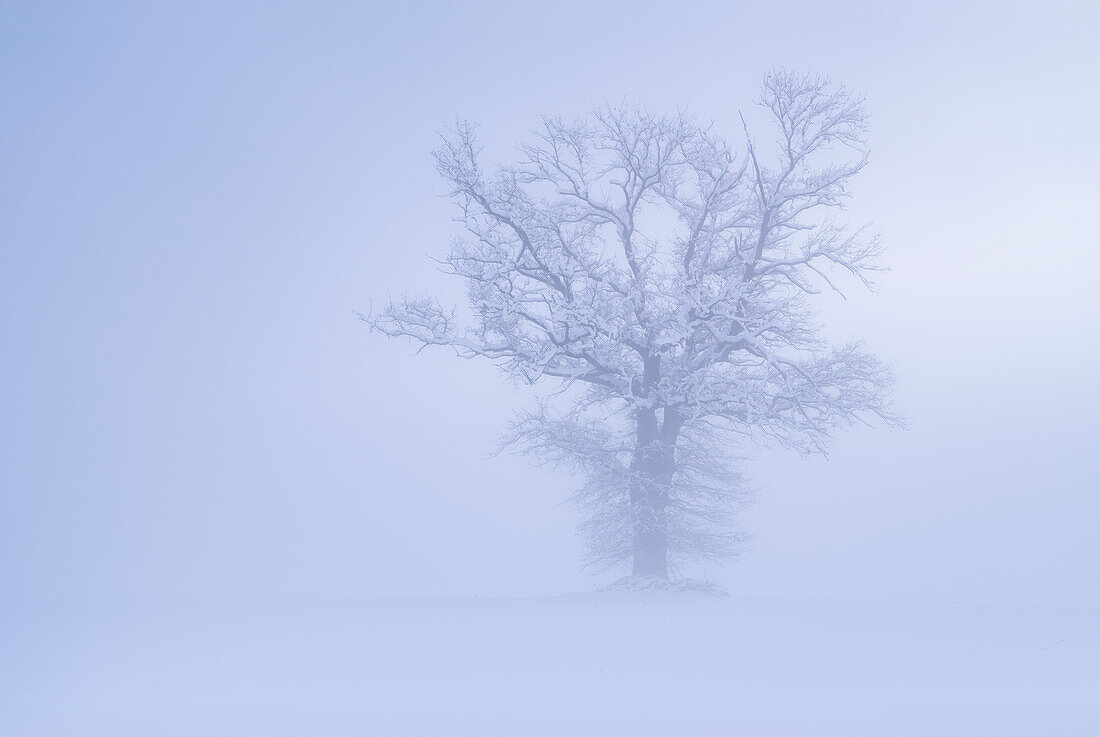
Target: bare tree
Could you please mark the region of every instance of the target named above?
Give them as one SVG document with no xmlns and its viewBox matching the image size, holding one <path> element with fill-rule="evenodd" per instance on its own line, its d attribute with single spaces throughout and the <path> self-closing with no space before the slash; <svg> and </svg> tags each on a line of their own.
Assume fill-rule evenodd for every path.
<svg viewBox="0 0 1100 737">
<path fill-rule="evenodd" d="M 669 552 L 686 558 L 727 554 L 736 542 L 728 517 L 744 493 L 729 451 L 747 441 L 771 441 L 805 452 L 824 452 L 833 428 L 873 415 L 891 419 L 884 397 L 890 376 L 879 362 L 856 345 L 830 349 L 819 336 L 807 295 L 839 287 L 838 273 L 866 284 L 880 251 L 878 238 L 834 220 L 849 195 L 849 181 L 867 164 L 863 100 L 821 78 L 778 71 L 765 76 L 759 101 L 775 131 L 771 145 L 757 145 L 744 122 L 745 152 L 740 155 L 711 129 L 685 115 L 661 116 L 625 107 L 604 108 L 585 120 L 544 119 L 532 142 L 520 146 L 518 162 L 491 175 L 482 168 L 473 126 L 460 122 L 435 153 L 438 170 L 448 182 L 470 237 L 455 243 L 442 268 L 466 281 L 473 317 L 466 328 L 434 299 L 405 298 L 364 319 L 379 332 L 455 349 L 462 357 L 486 357 L 522 382 L 561 381 L 562 392 L 514 422 L 508 439 L 520 448 L 585 472 L 586 483 L 575 498 L 588 514 L 584 525 L 596 563 L 610 564 L 632 558 L 634 575 L 667 579 Z"/>
</svg>

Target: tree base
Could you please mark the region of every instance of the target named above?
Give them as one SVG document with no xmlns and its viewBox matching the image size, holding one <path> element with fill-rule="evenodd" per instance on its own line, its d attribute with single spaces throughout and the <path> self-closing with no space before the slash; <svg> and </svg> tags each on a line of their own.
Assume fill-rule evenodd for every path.
<svg viewBox="0 0 1100 737">
<path fill-rule="evenodd" d="M 724 589 L 708 581 L 696 579 L 689 579 L 671 580 L 655 576 L 637 575 L 630 575 L 622 578 L 602 588 L 601 591 L 665 591 L 675 593 L 698 593 L 716 596 L 725 596 L 729 595 Z"/>
</svg>

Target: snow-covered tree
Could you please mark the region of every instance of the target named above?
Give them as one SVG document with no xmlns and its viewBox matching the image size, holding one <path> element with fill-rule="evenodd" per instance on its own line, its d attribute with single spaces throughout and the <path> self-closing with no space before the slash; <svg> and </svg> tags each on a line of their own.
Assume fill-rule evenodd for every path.
<svg viewBox="0 0 1100 737">
<path fill-rule="evenodd" d="M 777 71 L 765 76 L 758 102 L 772 129 L 770 143 L 757 143 L 744 121 L 744 153 L 687 115 L 663 116 L 624 106 L 601 109 L 585 120 L 545 119 L 531 141 L 520 146 L 518 162 L 490 173 L 482 166 L 473 126 L 460 122 L 434 155 L 468 231 L 442 262 L 446 271 L 466 281 L 472 317 L 465 326 L 434 298 L 404 298 L 365 318 L 378 332 L 454 349 L 463 357 L 485 357 L 524 383 L 552 380 L 565 386 L 511 426 L 510 444 L 583 472 L 586 482 L 577 495 L 594 560 L 605 565 L 632 558 L 634 576 L 668 578 L 668 553 L 685 558 L 722 555 L 737 543 L 729 518 L 744 494 L 730 451 L 749 442 L 773 442 L 805 452 L 824 452 L 832 429 L 874 415 L 890 419 L 884 395 L 890 379 L 883 366 L 857 344 L 831 349 L 821 338 L 808 297 L 824 289 L 840 290 L 839 273 L 866 284 L 880 251 L 878 237 L 834 219 L 849 196 L 849 181 L 867 164 L 866 115 L 860 98 L 820 77 Z"/>
</svg>

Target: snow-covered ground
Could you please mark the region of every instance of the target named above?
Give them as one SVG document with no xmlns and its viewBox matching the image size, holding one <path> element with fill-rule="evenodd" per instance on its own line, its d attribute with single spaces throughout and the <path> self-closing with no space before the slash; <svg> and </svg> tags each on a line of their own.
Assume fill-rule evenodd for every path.
<svg viewBox="0 0 1100 737">
<path fill-rule="evenodd" d="M 324 736 L 662 736 L 1011 737 L 1018 735 L 1081 737 L 1100 735 L 1100 627 L 1097 612 L 955 603 L 917 604 L 871 602 L 765 601 L 650 592 L 583 594 L 541 599 L 389 600 L 333 604 L 275 603 L 223 610 L 134 611 L 130 616 L 60 611 L 6 623 L 0 672 L 0 735 L 7 737 Z"/>
</svg>

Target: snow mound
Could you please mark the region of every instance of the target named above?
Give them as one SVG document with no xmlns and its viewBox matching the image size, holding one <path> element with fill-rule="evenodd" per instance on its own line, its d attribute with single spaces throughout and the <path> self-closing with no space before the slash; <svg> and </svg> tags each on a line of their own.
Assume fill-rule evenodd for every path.
<svg viewBox="0 0 1100 737">
<path fill-rule="evenodd" d="M 684 579 L 672 580 L 649 576 L 626 576 L 602 588 L 601 591 L 663 591 L 675 593 L 696 593 L 714 596 L 729 596 L 728 592 L 715 584 L 708 581 L 696 579 Z"/>
</svg>

